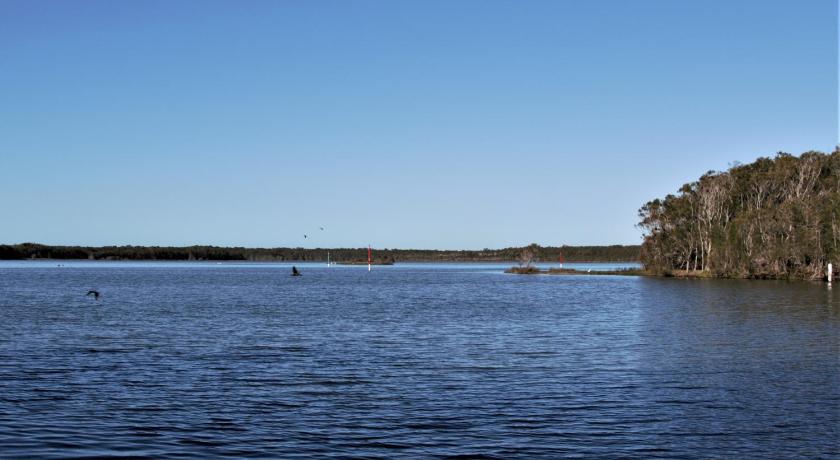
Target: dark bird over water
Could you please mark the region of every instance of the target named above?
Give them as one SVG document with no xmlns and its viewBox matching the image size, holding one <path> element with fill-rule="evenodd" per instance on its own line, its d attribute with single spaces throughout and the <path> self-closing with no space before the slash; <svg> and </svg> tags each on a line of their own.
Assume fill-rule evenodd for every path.
<svg viewBox="0 0 840 460">
<path fill-rule="evenodd" d="M 303 235 L 305 239 L 306 237 L 307 239 L 307 235 L 306 234 Z"/>
<path fill-rule="evenodd" d="M 301 274 L 294 265 L 292 268 L 292 276 L 301 276 Z"/>
<path fill-rule="evenodd" d="M 89 290 L 86 295 L 88 296 L 93 295 L 95 299 L 95 300 L 99 300 L 101 294 L 98 291 L 94 290 Z"/>
</svg>

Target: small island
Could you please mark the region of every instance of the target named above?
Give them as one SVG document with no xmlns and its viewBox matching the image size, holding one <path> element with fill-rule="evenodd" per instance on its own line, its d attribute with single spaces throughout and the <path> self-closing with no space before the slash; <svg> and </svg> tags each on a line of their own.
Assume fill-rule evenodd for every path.
<svg viewBox="0 0 840 460">
<path fill-rule="evenodd" d="M 518 265 L 505 270 L 505 273 L 525 275 L 620 275 L 633 276 L 654 275 L 652 273 L 640 268 L 629 267 L 612 270 L 581 270 L 559 267 L 554 267 L 546 269 L 541 269 L 534 265 L 542 251 L 540 246 L 535 243 L 521 249 L 522 250 L 518 259 Z M 561 253 L 559 260 L 565 260 Z"/>
<path fill-rule="evenodd" d="M 566 268 L 555 268 L 541 269 L 535 266 L 516 266 L 505 270 L 505 273 L 513 274 L 532 275 L 612 275 L 635 276 L 654 276 L 656 275 L 641 268 L 624 268 L 613 270 L 581 270 Z"/>
</svg>

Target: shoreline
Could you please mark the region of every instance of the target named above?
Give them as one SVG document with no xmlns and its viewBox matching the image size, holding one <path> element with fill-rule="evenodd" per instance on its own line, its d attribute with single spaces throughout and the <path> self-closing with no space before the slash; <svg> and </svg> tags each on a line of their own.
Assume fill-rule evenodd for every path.
<svg viewBox="0 0 840 460">
<path fill-rule="evenodd" d="M 313 248 L 293 247 L 253 248 L 191 245 L 185 246 L 57 246 L 34 243 L 0 244 L 0 260 L 54 259 L 63 260 L 185 260 L 234 261 L 325 261 L 329 259 L 336 262 L 368 261 L 369 247 L 349 248 L 317 247 Z M 373 259 L 401 262 L 476 262 L 515 263 L 525 248 L 519 247 L 449 250 L 432 249 L 392 248 L 373 248 Z M 553 261 L 563 259 L 568 262 L 639 262 L 640 246 L 611 245 L 607 246 L 551 246 L 530 248 L 540 261 Z"/>
<path fill-rule="evenodd" d="M 229 263 L 266 264 L 287 263 L 312 264 L 327 263 L 327 259 L 319 260 L 285 260 L 259 259 L 255 260 L 225 259 L 216 260 L 212 259 L 131 259 L 127 258 L 123 259 L 93 259 L 81 258 L 75 259 L 53 258 L 29 258 L 25 259 L 0 259 L 0 262 L 54 262 L 58 263 L 69 262 L 160 262 L 183 263 Z M 515 263 L 515 260 L 442 260 L 438 261 L 422 260 L 410 260 L 406 259 L 392 262 L 380 262 L 374 261 L 371 265 L 430 264 L 491 264 L 504 265 Z M 640 264 L 636 261 L 592 260 L 568 262 L 565 264 Z M 331 260 L 334 265 L 367 265 L 367 261 L 362 262 L 352 261 L 341 261 Z"/>
</svg>

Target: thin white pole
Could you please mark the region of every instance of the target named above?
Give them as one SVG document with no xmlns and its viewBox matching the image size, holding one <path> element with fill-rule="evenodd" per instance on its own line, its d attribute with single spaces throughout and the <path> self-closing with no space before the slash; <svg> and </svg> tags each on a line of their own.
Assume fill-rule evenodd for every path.
<svg viewBox="0 0 840 460">
<path fill-rule="evenodd" d="M 827 268 L 827 280 L 829 285 L 831 285 L 833 276 L 833 268 L 832 263 L 828 263 Z"/>
</svg>

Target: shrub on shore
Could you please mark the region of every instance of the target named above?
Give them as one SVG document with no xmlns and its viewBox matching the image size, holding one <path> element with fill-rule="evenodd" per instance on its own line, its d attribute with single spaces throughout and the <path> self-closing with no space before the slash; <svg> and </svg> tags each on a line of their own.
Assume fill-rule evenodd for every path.
<svg viewBox="0 0 840 460">
<path fill-rule="evenodd" d="M 516 267 L 512 267 L 506 270 L 505 269 L 505 273 L 521 274 L 540 274 L 541 270 L 534 266 L 518 266 Z"/>
</svg>

